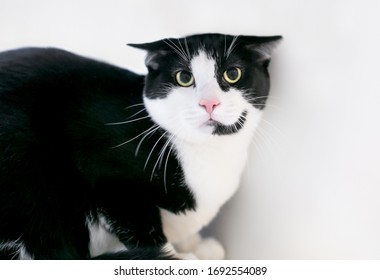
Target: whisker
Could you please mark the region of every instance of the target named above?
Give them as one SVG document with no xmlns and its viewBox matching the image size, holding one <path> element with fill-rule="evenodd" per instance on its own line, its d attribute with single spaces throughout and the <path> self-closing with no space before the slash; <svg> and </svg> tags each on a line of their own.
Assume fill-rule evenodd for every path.
<svg viewBox="0 0 380 280">
<path fill-rule="evenodd" d="M 144 103 L 139 103 L 132 105 L 124 108 L 124 110 L 134 107 L 139 106 L 144 106 Z"/>
<path fill-rule="evenodd" d="M 122 146 L 138 138 L 142 135 L 143 135 L 153 129 L 154 129 L 154 126 L 153 126 L 149 128 L 143 132 L 132 138 L 122 143 L 112 147 L 110 148 L 117 148 Z"/>
<path fill-rule="evenodd" d="M 256 134 L 258 136 L 262 139 L 262 142 L 267 148 L 272 157 L 274 158 L 276 162 L 280 162 L 278 160 L 278 158 L 273 147 L 275 145 L 279 146 L 277 142 L 262 128 L 261 127 L 257 127 Z M 272 144 L 270 143 L 268 142 L 272 142 Z"/>
<path fill-rule="evenodd" d="M 138 121 L 144 119 L 150 118 L 150 116 L 145 116 L 143 117 L 131 120 L 123 121 L 121 122 L 107 123 L 104 125 L 118 125 L 125 124 Z"/>
<path fill-rule="evenodd" d="M 280 109 L 280 107 L 276 105 L 265 103 L 254 103 L 254 105 L 262 106 L 267 107 L 278 109 Z"/>
<path fill-rule="evenodd" d="M 151 150 L 151 151 L 148 156 L 144 166 L 144 170 L 145 170 L 151 156 L 155 148 L 158 144 L 161 139 L 168 133 L 166 130 L 156 142 Z"/>
<path fill-rule="evenodd" d="M 231 54 L 237 45 L 236 42 L 239 36 L 237 35 L 238 36 L 234 36 L 230 45 L 227 51 L 226 58 L 228 58 Z"/>
<path fill-rule="evenodd" d="M 188 45 L 186 36 L 184 39 L 186 51 L 190 62 L 191 59 L 191 56 Z"/>
<path fill-rule="evenodd" d="M 160 126 L 156 124 L 151 127 L 152 130 L 148 131 L 150 132 L 147 131 L 146 135 L 141 139 L 136 148 L 135 155 L 136 157 L 138 154 L 138 153 L 143 141 L 149 136 L 150 137 L 157 131 L 160 129 Z"/>
<path fill-rule="evenodd" d="M 161 169 L 162 164 L 163 160 L 163 156 L 170 141 L 168 138 L 165 143 L 161 149 L 159 153 L 158 160 L 157 159 L 158 164 L 158 168 Z"/>
<path fill-rule="evenodd" d="M 257 142 L 257 138 L 254 138 L 254 140 L 252 142 L 255 148 L 260 159 L 263 160 L 265 157 L 264 158 L 263 153 L 261 145 Z"/>
<path fill-rule="evenodd" d="M 172 137 L 168 138 L 161 150 L 160 149 L 159 155 L 153 168 L 152 171 L 150 180 L 152 181 L 154 174 L 154 172 L 157 166 L 160 168 L 161 167 L 163 158 L 166 150 L 168 146 L 171 142 L 171 139 L 175 136 L 170 136 Z M 165 182 L 165 179 L 164 180 Z M 165 187 L 166 189 L 166 186 Z"/>
<path fill-rule="evenodd" d="M 226 57 L 226 52 L 227 50 L 226 43 L 227 45 L 226 40 L 226 35 L 224 35 L 224 57 Z"/>
<path fill-rule="evenodd" d="M 164 183 L 165 191 L 167 194 L 167 183 L 166 179 L 167 169 L 168 161 L 171 153 L 174 147 L 172 143 L 170 146 L 170 148 L 165 161 L 164 172 Z"/>
<path fill-rule="evenodd" d="M 127 118 L 129 119 L 143 112 L 144 111 L 146 111 L 146 109 L 144 108 L 140 110 L 134 114 Z"/>
<path fill-rule="evenodd" d="M 270 122 L 265 119 L 266 118 L 261 118 L 261 121 L 265 123 L 277 131 L 284 139 L 288 139 L 288 137 L 276 126 Z"/>
<path fill-rule="evenodd" d="M 182 58 L 183 60 L 188 61 L 186 55 L 183 54 L 181 50 L 173 41 L 169 39 L 165 39 L 164 42 Z"/>
<path fill-rule="evenodd" d="M 187 59 L 187 61 L 190 61 L 190 56 L 188 56 L 181 43 L 179 39 L 177 39 L 178 41 L 178 43 L 182 51 L 182 55 L 183 53 Z"/>
</svg>

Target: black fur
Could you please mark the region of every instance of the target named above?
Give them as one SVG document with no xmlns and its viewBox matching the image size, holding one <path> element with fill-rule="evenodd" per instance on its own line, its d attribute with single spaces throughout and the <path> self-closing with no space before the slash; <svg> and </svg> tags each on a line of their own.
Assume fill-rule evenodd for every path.
<svg viewBox="0 0 380 280">
<path fill-rule="evenodd" d="M 144 164 L 153 146 L 161 135 L 159 130 L 142 143 L 137 157 L 135 151 L 140 138 L 120 146 L 116 146 L 135 137 L 153 125 L 149 118 L 120 125 L 106 125 L 111 123 L 129 120 L 130 116 L 141 110 L 143 106 L 127 107 L 142 102 L 143 77 L 122 69 L 75 55 L 61 50 L 30 48 L 0 53 L 0 244 L 18 239 L 35 259 L 81 259 L 90 257 L 88 250 L 89 236 L 86 221 L 90 215 L 96 217 L 99 212 L 107 217 L 112 225 L 112 229 L 126 246 L 161 246 L 165 242 L 158 210 L 160 206 L 176 213 L 196 206 L 190 191 L 181 182 L 181 170 L 175 158 L 171 158 L 167 177 L 168 183 L 164 187 L 162 172 L 156 172 L 151 181 L 151 173 L 157 156 L 153 153 L 144 170 Z M 16 247 L 0 251 L 0 258 L 17 257 Z M 131 118 L 139 118 L 148 115 L 145 111 Z M 162 145 L 162 140 L 154 150 L 159 151 Z"/>
</svg>

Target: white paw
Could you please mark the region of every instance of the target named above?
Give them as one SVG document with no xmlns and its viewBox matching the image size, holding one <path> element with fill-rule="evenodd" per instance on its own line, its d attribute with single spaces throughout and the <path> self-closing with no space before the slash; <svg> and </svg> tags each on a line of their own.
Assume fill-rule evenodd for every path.
<svg viewBox="0 0 380 280">
<path fill-rule="evenodd" d="M 175 251 L 181 254 L 177 254 L 180 258 L 189 259 L 212 260 L 221 260 L 225 258 L 225 251 L 223 247 L 216 239 L 212 238 L 208 238 L 204 239 L 198 233 L 191 236 L 185 240 L 180 243 L 175 244 Z"/>
<path fill-rule="evenodd" d="M 203 240 L 201 236 L 198 233 L 193 235 L 179 243 L 176 243 L 175 246 L 178 252 L 194 252 L 196 248 Z"/>
<path fill-rule="evenodd" d="M 198 260 L 197 256 L 195 254 L 191 253 L 178 253 L 174 256 L 177 258 L 183 260 Z"/>
<path fill-rule="evenodd" d="M 188 252 L 177 252 L 177 251 L 171 243 L 167 243 L 163 248 L 164 251 L 178 259 L 185 260 L 198 260 L 197 256 L 195 254 Z"/>
<path fill-rule="evenodd" d="M 225 251 L 222 245 L 216 239 L 212 238 L 205 238 L 207 239 L 203 239 L 200 243 L 199 242 L 193 253 L 196 255 L 198 259 L 207 260 L 221 260 L 225 258 Z"/>
</svg>

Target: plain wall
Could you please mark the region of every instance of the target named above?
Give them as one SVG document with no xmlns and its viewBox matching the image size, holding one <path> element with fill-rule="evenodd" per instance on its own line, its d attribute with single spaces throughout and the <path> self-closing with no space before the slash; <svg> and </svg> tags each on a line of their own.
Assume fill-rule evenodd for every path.
<svg viewBox="0 0 380 280">
<path fill-rule="evenodd" d="M 171 0 L 62 1 L 40 0 L 0 0 L 0 50 L 26 46 L 55 46 L 113 63 L 140 72 L 145 72 L 143 52 L 127 47 L 125 43 L 136 43 L 203 32 L 215 32 L 252 35 L 284 35 L 284 40 L 275 53 L 271 66 L 273 87 L 264 118 L 253 143 L 248 164 L 239 192 L 223 209 L 208 233 L 216 235 L 225 245 L 230 259 L 380 259 L 380 253 L 380 109 L 379 75 L 380 49 L 378 10 L 380 1 L 356 1 L 236 0 L 232 1 L 212 0 L 175 1 Z"/>
</svg>

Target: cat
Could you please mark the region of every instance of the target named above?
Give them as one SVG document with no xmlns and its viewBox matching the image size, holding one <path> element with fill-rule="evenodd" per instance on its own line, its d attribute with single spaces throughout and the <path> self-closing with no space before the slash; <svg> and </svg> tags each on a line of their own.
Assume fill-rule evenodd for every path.
<svg viewBox="0 0 380 280">
<path fill-rule="evenodd" d="M 177 39 L 166 39 L 144 44 L 129 44 L 146 52 L 147 76 L 140 75 L 121 68 L 55 48 L 25 48 L 0 52 L 0 259 L 161 259 L 180 258 L 223 259 L 225 254 L 223 246 L 213 238 L 203 239 L 198 232 L 217 215 L 220 208 L 236 191 L 246 161 L 249 146 L 262 114 L 269 92 L 269 75 L 267 70 L 273 48 L 281 40 L 281 36 L 235 36 L 219 34 L 199 34 Z"/>
</svg>

